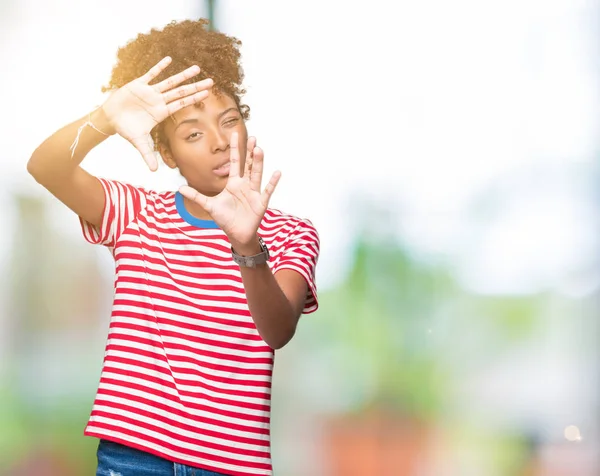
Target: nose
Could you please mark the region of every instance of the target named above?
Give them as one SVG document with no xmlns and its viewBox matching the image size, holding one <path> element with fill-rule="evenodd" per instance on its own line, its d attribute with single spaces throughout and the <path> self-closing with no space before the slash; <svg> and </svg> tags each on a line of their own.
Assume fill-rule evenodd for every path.
<svg viewBox="0 0 600 476">
<path fill-rule="evenodd" d="M 211 148 L 213 153 L 224 152 L 229 148 L 229 136 L 224 133 L 224 131 L 219 128 L 214 131 L 212 139 L 212 146 Z"/>
</svg>

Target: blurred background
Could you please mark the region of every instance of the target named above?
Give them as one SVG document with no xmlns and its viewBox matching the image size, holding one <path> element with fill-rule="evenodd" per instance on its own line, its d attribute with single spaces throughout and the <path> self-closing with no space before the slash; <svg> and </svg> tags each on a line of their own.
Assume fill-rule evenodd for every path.
<svg viewBox="0 0 600 476">
<path fill-rule="evenodd" d="M 593 476 L 600 474 L 600 255 L 599 0 L 314 1 L 154 0 L 135 1 L 7 0 L 0 2 L 1 124 L 0 345 L 0 474 L 10 476 L 94 475 L 96 441 L 82 436 L 98 383 L 110 311 L 114 265 L 108 251 L 83 243 L 77 219 L 26 174 L 26 162 L 41 140 L 99 104 L 119 47 L 139 33 L 184 18 L 211 17 L 216 28 L 241 39 L 252 119 L 247 126 L 266 152 L 267 175 L 279 168 L 284 174 L 271 206 L 312 220 L 320 232 L 323 249 L 317 273 L 321 310 L 302 319 L 295 339 L 277 355 L 272 416 L 274 473 L 281 476 Z M 84 164 L 91 173 L 163 190 L 176 188 L 183 179 L 166 167 L 152 175 L 131 145 L 115 137 L 94 150 Z"/>
</svg>

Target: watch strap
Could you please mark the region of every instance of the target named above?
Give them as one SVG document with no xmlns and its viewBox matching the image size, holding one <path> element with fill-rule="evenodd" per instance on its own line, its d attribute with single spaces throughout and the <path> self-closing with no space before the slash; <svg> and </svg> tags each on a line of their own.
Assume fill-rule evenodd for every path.
<svg viewBox="0 0 600 476">
<path fill-rule="evenodd" d="M 232 246 L 231 248 L 232 254 L 233 259 L 235 263 L 242 267 L 254 268 L 258 265 L 264 264 L 268 261 L 270 257 L 268 249 L 262 238 L 259 235 L 258 240 L 261 248 L 261 252 L 255 255 L 251 256 L 242 256 L 236 253 Z"/>
</svg>

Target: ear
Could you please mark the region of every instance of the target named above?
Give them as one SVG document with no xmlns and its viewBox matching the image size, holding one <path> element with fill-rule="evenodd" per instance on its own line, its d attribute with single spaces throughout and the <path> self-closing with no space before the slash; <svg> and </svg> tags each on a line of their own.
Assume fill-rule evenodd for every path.
<svg viewBox="0 0 600 476">
<path fill-rule="evenodd" d="M 176 162 L 174 159 L 169 147 L 161 143 L 159 146 L 159 152 L 163 160 L 167 166 L 173 169 L 178 167 L 177 166 Z"/>
</svg>

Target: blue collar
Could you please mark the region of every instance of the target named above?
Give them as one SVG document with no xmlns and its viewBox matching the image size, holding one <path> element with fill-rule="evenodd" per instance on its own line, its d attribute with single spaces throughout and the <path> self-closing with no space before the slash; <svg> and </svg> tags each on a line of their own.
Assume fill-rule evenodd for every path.
<svg viewBox="0 0 600 476">
<path fill-rule="evenodd" d="M 211 229 L 218 229 L 219 227 L 214 221 L 210 220 L 205 220 L 197 218 L 190 214 L 185 207 L 184 198 L 179 192 L 175 192 L 175 198 L 176 210 L 184 221 L 189 224 L 193 226 L 198 228 Z"/>
</svg>

